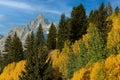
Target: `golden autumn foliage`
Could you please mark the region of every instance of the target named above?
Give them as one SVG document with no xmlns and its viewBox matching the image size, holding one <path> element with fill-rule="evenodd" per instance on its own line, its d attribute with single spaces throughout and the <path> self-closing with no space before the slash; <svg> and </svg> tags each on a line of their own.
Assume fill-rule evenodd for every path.
<svg viewBox="0 0 120 80">
<path fill-rule="evenodd" d="M 104 61 L 94 63 L 93 65 L 88 67 L 86 65 L 86 67 L 81 69 L 78 71 L 74 72 L 74 74 L 72 80 L 86 80 L 87 77 L 87 80 L 120 80 L 120 54 L 116 55 L 118 56 L 112 55 L 109 57 Z M 89 76 L 86 76 L 87 75 Z"/>
<path fill-rule="evenodd" d="M 72 80 L 82 80 L 85 73 L 87 69 L 83 68 L 79 71 L 76 71 L 73 76 Z"/>
<path fill-rule="evenodd" d="M 75 41 L 75 42 L 72 46 L 72 50 L 75 55 L 79 53 L 80 53 L 80 44 L 81 40 L 77 41 Z"/>
<path fill-rule="evenodd" d="M 107 47 L 111 49 L 112 48 L 118 47 L 117 46 L 120 42 L 120 14 L 118 15 L 117 16 L 114 12 L 110 17 L 109 16 L 107 20 L 112 20 L 112 26 L 113 26 L 111 30 L 108 34 L 107 43 Z M 117 49 L 119 50 L 119 46 Z"/>
<path fill-rule="evenodd" d="M 52 66 L 54 69 L 59 69 L 59 72 L 63 74 L 62 75 L 66 76 L 66 75 L 68 71 L 67 67 L 68 59 L 68 55 L 70 54 L 70 50 L 68 46 L 69 46 L 69 42 L 67 43 L 65 43 L 64 47 L 61 53 L 59 52 L 61 51 L 57 50 L 53 51 L 52 56 L 51 54 Z"/>
<path fill-rule="evenodd" d="M 10 64 L 7 65 L 4 69 L 1 75 L 0 76 L 0 80 L 19 80 L 19 75 L 20 75 L 23 70 L 24 72 L 25 65 L 25 61 L 24 60 L 19 62 L 14 62 Z"/>
<path fill-rule="evenodd" d="M 75 41 L 75 43 L 71 45 L 70 46 L 70 42 L 69 41 L 65 42 L 64 47 L 61 52 L 58 50 L 56 50 L 52 51 L 51 59 L 52 63 L 52 67 L 56 70 L 59 70 L 60 74 L 61 72 L 63 77 L 64 76 L 66 78 L 68 74 L 68 66 L 69 58 L 71 57 L 68 57 L 72 54 L 74 56 L 80 54 L 80 44 L 83 43 L 83 40 L 77 40 L 79 41 Z M 85 37 L 84 35 L 84 39 L 87 38 L 89 38 L 87 34 Z M 87 43 L 86 41 L 86 45 L 89 45 Z"/>
</svg>

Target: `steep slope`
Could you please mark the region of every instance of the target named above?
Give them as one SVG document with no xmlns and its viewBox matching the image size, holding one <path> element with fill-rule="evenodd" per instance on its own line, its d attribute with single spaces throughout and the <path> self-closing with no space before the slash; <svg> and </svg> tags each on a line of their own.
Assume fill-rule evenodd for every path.
<svg viewBox="0 0 120 80">
<path fill-rule="evenodd" d="M 35 33 L 37 31 L 39 24 L 41 24 L 43 29 L 44 35 L 46 38 L 48 31 L 48 30 L 51 24 L 48 22 L 48 20 L 43 17 L 44 16 L 40 14 L 40 16 L 39 14 L 37 18 L 26 25 L 22 26 L 18 26 L 11 30 L 5 37 L 0 40 L 0 50 L 3 51 L 4 49 L 4 44 L 7 37 L 8 36 L 10 35 L 13 36 L 15 32 L 16 32 L 18 36 L 21 40 L 24 46 L 25 40 L 26 38 L 29 33 L 33 31 Z"/>
</svg>

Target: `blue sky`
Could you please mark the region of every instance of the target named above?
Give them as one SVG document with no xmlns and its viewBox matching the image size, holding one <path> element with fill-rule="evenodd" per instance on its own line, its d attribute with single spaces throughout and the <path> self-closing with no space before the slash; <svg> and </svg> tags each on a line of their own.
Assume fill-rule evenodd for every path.
<svg viewBox="0 0 120 80">
<path fill-rule="evenodd" d="M 90 10 L 95 9 L 97 9 L 101 2 L 104 2 L 106 4 L 107 2 L 111 2 L 111 3 L 114 9 L 117 5 L 118 6 L 120 7 L 120 0 L 0 0 L 0 34 L 3 34 L 4 35 L 10 31 L 14 26 L 19 25 L 24 25 L 28 23 L 32 20 L 34 20 L 37 16 L 38 14 L 42 14 L 47 18 L 49 22 L 53 22 L 51 21 L 58 23 L 61 14 L 64 13 L 69 17 L 72 10 L 73 6 L 76 6 L 80 4 L 81 3 L 83 4 L 86 9 L 87 14 L 89 14 Z"/>
</svg>

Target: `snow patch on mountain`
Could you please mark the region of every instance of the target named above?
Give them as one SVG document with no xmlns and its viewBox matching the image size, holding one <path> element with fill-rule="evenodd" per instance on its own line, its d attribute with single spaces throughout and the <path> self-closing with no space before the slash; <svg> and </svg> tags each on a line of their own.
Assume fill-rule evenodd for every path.
<svg viewBox="0 0 120 80">
<path fill-rule="evenodd" d="M 10 35 L 13 36 L 15 32 L 16 32 L 18 36 L 21 40 L 24 46 L 25 43 L 25 40 L 28 34 L 29 34 L 33 31 L 35 34 L 40 24 L 42 25 L 43 31 L 45 38 L 46 38 L 49 31 L 48 31 L 51 25 L 51 23 L 49 23 L 47 19 L 46 20 L 42 14 L 41 14 L 37 16 L 37 18 L 26 25 L 22 26 L 17 26 L 10 31 L 6 36 L 1 39 L 0 40 L 0 51 L 3 51 L 4 50 L 4 46 L 6 38 Z"/>
</svg>

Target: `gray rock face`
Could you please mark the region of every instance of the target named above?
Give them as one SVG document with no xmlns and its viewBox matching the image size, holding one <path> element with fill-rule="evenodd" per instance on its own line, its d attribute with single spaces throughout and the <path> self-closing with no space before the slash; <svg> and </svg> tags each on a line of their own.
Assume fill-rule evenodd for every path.
<svg viewBox="0 0 120 80">
<path fill-rule="evenodd" d="M 25 40 L 28 34 L 30 34 L 33 30 L 34 34 L 37 30 L 40 23 L 41 24 L 43 29 L 44 36 L 46 37 L 50 26 L 52 24 L 48 22 L 48 20 L 43 17 L 44 16 L 40 14 L 40 16 L 39 14 L 37 18 L 26 25 L 22 26 L 17 26 L 10 31 L 6 36 L 1 39 L 0 40 L 0 51 L 2 52 L 4 50 L 4 46 L 6 38 L 10 35 L 13 36 L 15 32 L 16 32 L 18 36 L 21 40 L 24 46 L 25 42 Z"/>
</svg>

